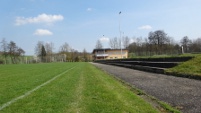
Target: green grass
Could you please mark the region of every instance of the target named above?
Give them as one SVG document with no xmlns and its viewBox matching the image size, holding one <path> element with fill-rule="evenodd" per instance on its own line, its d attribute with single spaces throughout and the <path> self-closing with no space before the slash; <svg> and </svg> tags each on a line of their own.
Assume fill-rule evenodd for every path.
<svg viewBox="0 0 201 113">
<path fill-rule="evenodd" d="M 192 56 L 196 57 L 186 62 L 182 63 L 179 65 L 170 69 L 167 69 L 166 72 L 178 74 L 181 74 L 193 76 L 201 76 L 201 54 L 187 54 L 183 56 Z"/>
<path fill-rule="evenodd" d="M 55 63 L 54 65 L 52 64 L 43 64 L 19 65 L 0 65 L 0 99 L 0 105 L 12 99 L 13 98 L 17 97 L 41 84 L 50 79 L 56 75 L 62 72 L 73 65 L 75 65 L 76 64 L 71 64 L 67 65 L 63 63 L 64 64 L 58 63 L 60 64 Z"/>
<path fill-rule="evenodd" d="M 192 76 L 196 78 L 197 77 L 201 77 L 201 54 L 199 53 L 190 54 L 192 53 L 185 53 L 187 54 L 175 55 L 177 56 L 165 55 L 159 55 L 151 56 L 135 57 L 138 58 L 149 58 L 147 59 L 151 58 L 150 59 L 154 58 L 152 59 L 157 58 L 164 58 L 179 57 L 177 58 L 182 57 L 194 57 L 194 58 L 188 61 L 182 63 L 175 67 L 168 69 L 165 70 L 166 74 L 167 73 L 173 74 L 181 76 L 190 77 Z"/>
<path fill-rule="evenodd" d="M 137 112 L 144 113 L 155 113 L 160 112 L 154 108 L 148 103 L 131 91 L 128 87 L 117 80 L 110 76 L 88 63 L 52 63 L 50 64 L 40 64 L 18 65 L 4 65 L 0 66 L 0 106 L 14 98 L 15 98 L 31 90 L 61 73 L 70 68 L 74 66 L 77 67 L 62 75 L 50 83 L 44 86 L 27 96 L 19 100 L 7 107 L 0 111 L 0 113 L 65 113 L 78 113 L 76 112 L 85 113 L 120 113 L 124 112 L 137 113 Z"/>
</svg>

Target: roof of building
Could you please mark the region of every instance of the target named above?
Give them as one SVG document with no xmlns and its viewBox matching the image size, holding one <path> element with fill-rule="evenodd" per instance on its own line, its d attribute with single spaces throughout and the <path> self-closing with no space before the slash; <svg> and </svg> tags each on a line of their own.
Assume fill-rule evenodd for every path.
<svg viewBox="0 0 201 113">
<path fill-rule="evenodd" d="M 94 49 L 92 53 L 95 53 L 95 51 L 101 51 L 114 50 L 122 50 L 120 49 L 115 49 L 107 48 L 103 48 L 101 49 Z M 129 50 L 127 49 L 121 49 L 124 50 Z"/>
</svg>

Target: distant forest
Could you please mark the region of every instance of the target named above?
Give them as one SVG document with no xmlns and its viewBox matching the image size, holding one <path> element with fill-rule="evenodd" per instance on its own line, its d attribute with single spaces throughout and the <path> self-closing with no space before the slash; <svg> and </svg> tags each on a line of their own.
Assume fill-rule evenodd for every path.
<svg viewBox="0 0 201 113">
<path fill-rule="evenodd" d="M 201 37 L 196 39 L 192 40 L 187 36 L 182 37 L 180 41 L 181 42 L 176 42 L 173 37 L 168 36 L 163 30 L 157 30 L 149 33 L 147 38 L 138 37 L 132 38 L 127 37 L 129 36 L 124 36 L 120 38 L 115 37 L 109 40 L 109 45 L 111 49 L 128 49 L 129 51 L 129 57 L 142 56 L 164 55 L 176 55 L 184 53 L 197 53 L 201 52 Z M 7 42 L 5 38 L 3 38 L 0 42 L 0 64 L 10 64 L 27 63 L 48 62 L 75 62 L 82 61 L 86 62 L 92 60 L 92 55 L 85 50 L 84 48 L 82 52 L 79 52 L 71 47 L 70 46 L 66 41 L 63 45 L 60 46 L 60 47 L 58 52 L 54 52 L 55 48 L 54 47 L 54 43 L 45 43 L 41 41 L 38 41 L 38 42 L 34 49 L 35 49 L 35 57 L 31 56 L 25 56 L 25 51 L 21 48 L 13 41 Z M 95 47 L 97 49 L 103 48 L 102 44 L 100 40 L 97 40 Z"/>
<path fill-rule="evenodd" d="M 194 40 L 191 40 L 188 36 L 184 36 L 180 41 L 181 42 L 176 42 L 173 37 L 169 36 L 162 30 L 157 30 L 153 32 L 151 32 L 149 33 L 147 38 L 138 37 L 130 38 L 128 36 L 122 37 L 122 39 L 116 37 L 109 40 L 109 42 L 110 48 L 115 49 L 120 49 L 121 47 L 124 49 L 128 49 L 129 51 L 130 57 L 137 56 L 144 56 L 163 55 L 176 55 L 184 53 L 197 53 L 201 52 L 201 37 Z M 102 45 L 99 39 L 96 43 L 96 48 L 102 48 Z"/>
<path fill-rule="evenodd" d="M 58 52 L 54 52 L 55 48 L 53 43 L 45 43 L 41 41 L 38 41 L 38 42 L 34 49 L 35 49 L 35 55 L 33 56 L 25 56 L 25 52 L 22 48 L 18 47 L 16 43 L 14 41 L 10 41 L 8 44 L 5 38 L 3 39 L 2 39 L 0 47 L 0 64 L 10 64 L 29 63 L 34 63 L 45 62 L 43 63 L 50 62 L 76 62 L 80 61 L 84 62 L 91 61 L 91 56 L 84 48 L 82 52 L 78 52 L 78 51 L 70 47 L 66 42 L 62 45 L 60 47 Z"/>
</svg>

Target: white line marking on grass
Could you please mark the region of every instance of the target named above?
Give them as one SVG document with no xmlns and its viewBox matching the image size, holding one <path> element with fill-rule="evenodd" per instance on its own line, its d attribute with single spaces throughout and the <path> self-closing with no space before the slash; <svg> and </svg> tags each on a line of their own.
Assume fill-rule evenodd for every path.
<svg viewBox="0 0 201 113">
<path fill-rule="evenodd" d="M 29 95 L 43 86 L 44 86 L 51 82 L 62 75 L 71 70 L 75 68 L 76 67 L 73 67 L 71 68 L 56 76 L 42 84 L 31 90 L 25 93 L 25 94 L 13 99 L 10 101 L 4 104 L 0 107 L 0 111 L 6 107 L 7 107 L 18 100 L 23 98 Z"/>
</svg>

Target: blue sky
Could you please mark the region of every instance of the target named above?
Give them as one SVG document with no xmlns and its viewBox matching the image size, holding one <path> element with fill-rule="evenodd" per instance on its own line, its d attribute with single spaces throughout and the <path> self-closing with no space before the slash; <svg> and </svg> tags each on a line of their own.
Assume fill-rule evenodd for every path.
<svg viewBox="0 0 201 113">
<path fill-rule="evenodd" d="M 51 42 L 54 43 L 55 48 L 54 52 L 58 52 L 60 46 L 66 42 L 73 48 L 79 51 L 83 51 L 84 47 L 90 53 L 94 48 L 97 40 L 102 39 L 103 45 L 104 47 L 108 47 L 108 38 L 119 37 L 119 19 L 120 21 L 120 27 L 124 36 L 133 37 L 147 37 L 150 31 L 160 30 L 164 30 L 169 36 L 173 37 L 175 41 L 179 41 L 182 37 L 187 36 L 191 39 L 195 39 L 201 36 L 201 0 L 130 0 L 0 0 L 0 12 L 1 16 L 0 21 L 0 41 L 4 38 L 8 41 L 14 41 L 19 46 L 25 50 L 27 55 L 34 55 L 34 49 L 38 41 L 43 41 L 47 43 Z M 119 15 L 120 10 L 122 13 Z"/>
</svg>

